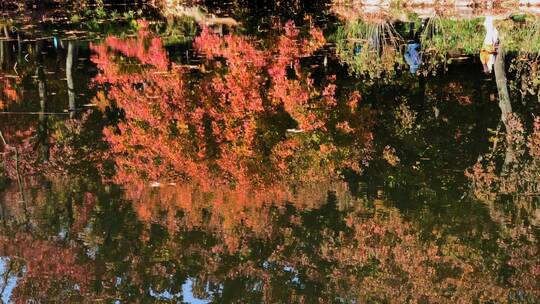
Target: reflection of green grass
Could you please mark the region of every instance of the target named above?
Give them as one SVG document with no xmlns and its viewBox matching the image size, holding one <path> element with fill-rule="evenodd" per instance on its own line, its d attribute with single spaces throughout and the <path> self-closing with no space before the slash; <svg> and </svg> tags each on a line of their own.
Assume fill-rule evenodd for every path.
<svg viewBox="0 0 540 304">
<path fill-rule="evenodd" d="M 485 34 L 485 31 L 482 24 L 484 18 L 474 18 L 476 19 L 464 20 L 434 19 L 430 21 L 434 30 L 434 34 L 429 36 L 425 35 L 423 41 L 425 49 L 433 48 L 440 52 L 445 52 L 457 55 L 474 55 L 480 52 Z M 500 34 L 500 38 L 501 44 L 507 52 L 537 52 L 540 48 L 540 37 L 538 34 L 538 19 L 533 17 L 526 17 L 520 16 L 516 18 L 496 21 L 495 24 Z"/>
<path fill-rule="evenodd" d="M 196 36 L 198 28 L 196 22 L 190 18 L 176 18 L 166 23 L 161 23 L 156 25 L 154 29 L 157 34 L 164 39 L 164 45 L 182 44 L 190 41 Z"/>
<path fill-rule="evenodd" d="M 194 20 L 188 17 L 171 19 L 167 20 L 163 18 L 152 15 L 155 12 L 143 10 L 134 6 L 133 9 L 129 9 L 123 12 L 102 7 L 74 11 L 68 20 L 53 20 L 44 22 L 42 29 L 38 34 L 42 36 L 59 36 L 62 40 L 66 34 L 71 40 L 76 36 L 81 39 L 99 39 L 109 36 L 113 36 L 124 37 L 134 35 L 139 30 L 138 20 L 150 20 L 150 30 L 155 33 L 163 39 L 165 45 L 180 44 L 190 42 L 197 33 L 197 25 Z M 20 19 L 14 18 L 10 20 L 8 25 L 12 25 L 18 28 L 23 28 L 33 21 L 26 19 Z M 3 26 L 0 20 L 0 29 Z"/>
<path fill-rule="evenodd" d="M 540 51 L 540 19 L 538 18 L 529 17 L 523 22 L 517 23 L 510 20 L 506 20 L 500 23 L 501 42 L 505 49 L 512 52 L 537 53 Z"/>
<path fill-rule="evenodd" d="M 401 37 L 390 23 L 371 24 L 357 21 L 338 28 L 335 35 L 336 47 L 336 51 L 341 60 L 348 64 L 353 72 L 359 74 L 367 75 L 373 78 L 378 78 L 386 74 L 393 74 L 395 71 L 395 66 L 403 64 L 400 48 Z M 356 48 L 361 51 L 355 51 Z"/>
<path fill-rule="evenodd" d="M 519 90 L 523 97 L 530 95 L 537 95 L 540 101 L 540 74 L 537 69 L 540 63 L 540 19 L 536 18 L 527 18 L 530 20 L 522 20 L 523 26 L 509 28 L 509 29 L 504 37 L 503 44 L 505 48 L 515 51 L 517 55 L 511 62 L 509 68 L 511 72 L 515 73 L 515 77 L 510 82 L 510 87 Z"/>
<path fill-rule="evenodd" d="M 368 44 L 373 35 L 374 29 L 382 27 L 359 20 L 354 20 L 338 28 L 334 37 L 336 44 L 336 51 L 338 56 L 344 63 L 348 64 L 352 72 L 361 75 L 367 75 L 373 78 L 377 78 L 385 74 L 389 75 L 394 74 L 396 70 L 405 67 L 399 45 L 387 42 L 391 40 L 392 31 L 384 31 L 378 36 L 384 46 L 383 50 L 376 50 Z M 421 38 L 424 63 L 421 70 L 425 73 L 434 72 L 451 61 L 452 57 L 475 55 L 479 54 L 485 35 L 485 30 L 483 26 L 483 18 L 465 19 L 446 19 L 437 17 L 429 20 Z M 509 19 L 496 21 L 496 26 L 500 34 L 501 46 L 509 53 L 530 53 L 535 54 L 540 51 L 540 22 L 538 17 L 520 15 Z M 410 20 L 416 24 L 416 28 L 420 28 L 420 19 L 414 16 L 410 16 Z M 363 46 L 361 50 L 371 50 L 359 54 L 353 50 L 359 45 Z M 404 37 L 408 34 L 403 31 L 399 33 Z"/>
<path fill-rule="evenodd" d="M 428 50 L 433 49 L 440 53 L 443 52 L 453 54 L 475 54 L 479 52 L 484 38 L 485 32 L 482 23 L 482 19 L 478 18 L 467 20 L 460 20 L 438 19 L 429 20 L 427 28 L 429 30 L 423 36 L 422 41 L 425 49 Z"/>
</svg>

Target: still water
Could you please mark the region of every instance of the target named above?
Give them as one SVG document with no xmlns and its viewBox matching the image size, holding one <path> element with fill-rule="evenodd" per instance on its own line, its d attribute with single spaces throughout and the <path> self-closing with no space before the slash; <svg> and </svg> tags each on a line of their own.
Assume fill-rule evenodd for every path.
<svg viewBox="0 0 540 304">
<path fill-rule="evenodd" d="M 539 89 L 540 19 L 531 9 L 499 8 L 477 10 L 370 8 L 327 3 L 302 6 L 211 5 L 158 12 L 147 6 L 102 8 L 95 14 L 76 12 L 66 15 L 48 11 L 4 14 L 0 22 L 0 148 L 0 290 L 3 303 L 451 303 L 540 303 L 540 117 Z"/>
</svg>

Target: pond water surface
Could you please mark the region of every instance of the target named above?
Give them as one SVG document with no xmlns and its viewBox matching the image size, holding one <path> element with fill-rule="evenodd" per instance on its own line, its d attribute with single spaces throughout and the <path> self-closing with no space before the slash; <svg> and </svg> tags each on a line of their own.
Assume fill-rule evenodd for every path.
<svg viewBox="0 0 540 304">
<path fill-rule="evenodd" d="M 266 7 L 215 5 L 179 9 L 165 18 L 149 7 L 103 8 L 94 15 L 81 13 L 66 16 L 53 11 L 6 14 L 0 20 L 0 152 L 0 289 L 2 302 L 31 303 L 154 303 L 540 303 L 540 117 L 539 89 L 540 19 L 526 12 L 474 11 L 463 12 L 366 10 L 338 5 Z"/>
</svg>

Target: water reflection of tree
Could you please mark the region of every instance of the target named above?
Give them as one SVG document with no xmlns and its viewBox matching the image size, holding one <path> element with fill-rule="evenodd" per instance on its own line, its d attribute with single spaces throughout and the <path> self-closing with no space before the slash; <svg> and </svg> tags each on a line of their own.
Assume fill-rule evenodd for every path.
<svg viewBox="0 0 540 304">
<path fill-rule="evenodd" d="M 476 198 L 487 206 L 491 218 L 500 227 L 503 237 L 508 240 L 504 247 L 505 249 L 511 247 L 520 248 L 520 252 L 511 253 L 508 264 L 514 272 L 516 266 L 526 268 L 530 273 L 530 277 L 526 278 L 516 273 L 509 281 L 516 280 L 516 276 L 526 281 L 525 289 L 538 289 L 539 269 L 540 262 L 533 256 L 538 255 L 538 236 L 535 230 L 540 221 L 537 210 L 540 195 L 538 182 L 540 175 L 538 148 L 538 135 L 540 131 L 540 120 L 535 116 L 532 123 L 532 130 L 527 130 L 527 126 L 517 113 L 513 113 L 504 64 L 504 52 L 500 50 L 495 61 L 495 76 L 497 84 L 501 117 L 499 127 L 494 133 L 490 140 L 493 144 L 488 153 L 481 155 L 476 164 L 465 172 L 471 183 L 471 190 Z M 518 76 L 524 71 L 518 67 Z M 519 54 L 517 61 L 524 59 Z M 526 81 L 522 75 L 521 81 Z M 516 242 L 520 238 L 523 242 Z M 500 130 L 504 125 L 504 131 Z"/>
<path fill-rule="evenodd" d="M 36 225 L 31 234 L 12 234 L 2 229 L 3 255 L 10 256 L 19 269 L 32 266 L 32 271 L 17 274 L 23 279 L 14 299 L 54 299 L 66 295 L 75 301 L 85 299 L 156 301 L 161 293 L 171 295 L 160 300 L 171 302 L 186 300 L 181 287 L 189 278 L 193 283 L 193 293 L 199 297 L 218 302 L 329 302 L 345 299 L 352 301 L 373 300 L 395 302 L 428 300 L 442 302 L 505 299 L 514 289 L 528 296 L 535 292 L 534 280 L 526 276 L 529 266 L 519 264 L 531 260 L 510 244 L 499 251 L 485 249 L 490 242 L 484 241 L 484 251 L 436 232 L 427 241 L 413 223 L 403 217 L 399 211 L 378 200 L 372 203 L 351 198 L 346 191 L 326 192 L 319 186 L 316 192 L 325 194 L 320 197 L 304 196 L 291 197 L 293 202 L 274 201 L 270 195 L 258 205 L 252 200 L 244 201 L 238 196 L 229 196 L 229 200 L 220 205 L 212 203 L 209 194 L 187 185 L 148 189 L 132 197 L 134 205 L 121 199 L 122 193 L 115 187 L 103 187 L 86 180 L 76 180 L 69 183 L 54 182 L 51 189 L 41 189 L 32 203 L 32 219 Z M 511 285 L 500 285 L 498 272 L 509 254 L 515 268 L 510 277 Z M 144 213 L 134 212 L 131 206 L 143 205 L 149 208 Z M 484 238 L 498 238 L 489 229 Z"/>
<path fill-rule="evenodd" d="M 529 221 L 536 223 L 534 208 L 528 207 L 527 211 L 503 216 L 497 214 L 495 205 L 485 209 L 472 198 L 462 194 L 467 191 L 467 181 L 463 176 L 463 171 L 476 161 L 477 154 L 489 147 L 486 145 L 478 145 L 488 134 L 482 130 L 489 126 L 495 126 L 501 114 L 494 106 L 487 116 L 486 110 L 472 109 L 483 106 L 477 104 L 486 97 L 477 96 L 478 93 L 487 94 L 486 89 L 476 87 L 456 90 L 456 96 L 445 97 L 437 96 L 437 92 L 447 92 L 453 90 L 455 83 L 439 83 L 435 78 L 427 88 L 422 105 L 416 104 L 415 93 L 416 88 L 400 88 L 397 82 L 391 87 L 386 89 L 393 92 L 406 92 L 399 100 L 399 107 L 382 93 L 375 98 L 380 110 L 379 125 L 375 134 L 375 155 L 383 155 L 383 159 L 375 157 L 360 179 L 362 189 L 367 190 L 368 196 L 392 202 L 407 214 L 425 232 L 419 232 L 429 239 L 437 237 L 445 243 L 454 238 L 461 239 L 460 245 L 466 245 L 472 251 L 482 251 L 500 246 L 505 248 L 493 255 L 493 259 L 505 257 L 512 261 L 503 266 L 504 271 L 509 273 L 510 280 L 516 283 L 516 277 L 521 277 L 523 290 L 516 289 L 516 295 L 526 290 L 532 298 L 536 287 L 536 277 L 524 277 L 516 272 L 515 265 L 520 265 L 525 273 L 529 271 L 536 273 L 537 259 L 533 258 L 538 243 L 532 232 L 536 224 L 527 227 L 525 235 L 528 241 L 518 241 L 520 233 L 507 234 L 508 221 L 525 223 Z M 500 90 L 504 91 L 504 69 L 498 60 L 496 71 Z M 459 95 L 468 95 L 469 102 L 457 103 L 460 99 Z M 478 123 L 478 113 L 484 113 L 483 124 Z M 507 248 L 520 248 L 519 250 L 506 255 Z M 437 110 L 434 115 L 428 110 L 432 106 L 436 106 Z M 364 101 L 369 102 L 371 97 L 364 93 Z M 456 126 L 451 121 L 460 121 Z M 497 190 L 493 189 L 493 193 L 502 193 Z M 464 83 L 468 83 L 466 79 L 460 79 Z"/>
<path fill-rule="evenodd" d="M 28 187 L 28 212 L 17 203 L 2 209 L 14 216 L 1 233 L 2 255 L 11 257 L 21 282 L 15 299 L 90 301 L 94 300 L 131 302 L 178 301 L 186 300 L 181 286 L 191 279 L 195 295 L 218 302 L 392 302 L 453 302 L 494 301 L 516 296 L 538 297 L 535 243 L 528 244 L 516 235 L 501 238 L 499 229 L 474 206 L 464 221 L 477 222 L 471 231 L 452 233 L 457 219 L 464 218 L 462 208 L 450 215 L 426 211 L 418 217 L 404 216 L 389 199 L 352 197 L 343 181 L 337 178 L 342 168 L 359 169 L 370 148 L 372 115 L 358 108 L 359 94 L 340 98 L 331 79 L 315 85 L 298 61 L 320 45 L 314 33 L 299 32 L 290 25 L 259 44 L 237 34 L 220 36 L 206 30 L 197 41 L 199 50 L 204 52 L 204 68 L 191 75 L 169 61 L 158 39 L 144 29 L 136 39 L 109 38 L 94 58 L 104 73 L 95 79 L 117 87 L 108 95 L 121 107 L 125 117 L 118 130 L 108 127 L 107 140 L 117 148 L 112 155 L 100 154 L 105 148 L 92 128 L 102 130 L 101 113 L 93 112 L 52 128 L 51 164 L 33 175 L 47 174 L 47 187 Z M 415 175 L 417 159 L 404 157 L 402 150 L 413 146 L 415 152 L 429 148 L 438 165 L 454 160 L 449 155 L 476 157 L 466 146 L 471 142 L 467 129 L 456 123 L 453 128 L 421 115 L 401 114 L 404 130 L 395 133 L 404 182 L 425 181 L 445 167 L 428 167 Z M 97 173 L 105 165 L 99 159 L 110 155 L 118 164 L 117 180 L 124 182 L 124 191 L 113 185 L 102 184 Z M 457 136 L 456 144 L 411 141 L 411 131 L 432 134 L 436 124 L 446 137 Z M 378 166 L 366 172 L 373 180 L 392 171 Z M 200 171 L 188 171 L 182 166 L 187 154 L 188 164 L 201 162 Z M 203 115 L 189 121 L 192 103 L 203 109 Z M 200 159 L 187 148 L 200 147 L 205 154 Z M 11 202 L 17 189 L 10 188 L 2 194 Z M 161 181 L 161 187 L 149 188 L 148 181 Z M 196 183 L 214 177 L 211 187 Z M 410 123 L 410 116 L 420 120 L 426 127 L 417 128 L 416 120 Z M 402 112 L 419 110 L 410 105 L 400 107 Z M 266 45 L 279 46 L 278 52 L 270 52 Z M 192 100 L 188 89 L 200 90 Z M 109 103 L 103 94 L 95 100 Z M 286 128 L 297 128 L 299 133 L 286 132 Z M 436 187 L 450 185 L 445 179 Z M 116 106 L 113 101 L 105 115 Z M 278 180 L 265 179 L 267 173 Z M 403 199 L 397 190 L 395 200 Z M 251 115 L 257 118 L 253 128 Z M 101 121 L 96 127 L 92 119 Z"/>
<path fill-rule="evenodd" d="M 540 47 L 539 35 L 540 31 L 540 18 L 535 18 L 530 27 L 525 30 L 523 35 L 528 43 L 521 46 L 516 57 L 511 62 L 509 67 L 511 72 L 515 72 L 515 79 L 512 83 L 521 93 L 523 99 L 528 95 L 538 95 L 538 85 L 539 81 L 538 70 Z"/>
<path fill-rule="evenodd" d="M 1 252 L 10 266 L 9 276 L 17 279 L 16 287 L 12 293 L 12 301 L 56 301 L 68 299 L 74 302 L 81 302 L 91 289 L 93 267 L 89 259 L 85 258 L 78 241 L 88 223 L 90 213 L 93 209 L 96 201 L 96 196 L 102 195 L 104 188 L 96 189 L 96 183 L 100 178 L 106 165 L 100 152 L 106 146 L 99 140 L 102 134 L 94 132 L 93 128 L 102 128 L 95 120 L 101 120 L 103 114 L 87 112 L 78 120 L 65 121 L 54 119 L 47 120 L 53 126 L 47 129 L 48 135 L 44 147 L 49 157 L 44 159 L 42 155 L 42 149 L 32 144 L 32 137 L 35 128 L 40 128 L 41 122 L 20 125 L 14 124 L 8 127 L 2 124 L 2 129 L 9 146 L 3 146 L 7 183 L 2 182 L 0 190 L 0 200 L 2 212 L 2 226 L 0 234 Z"/>
<path fill-rule="evenodd" d="M 366 153 L 370 124 L 368 111 L 358 109 L 359 94 L 354 94 L 346 100 L 335 100 L 335 86 L 332 77 L 322 80 L 320 87 L 315 86 L 313 79 L 300 67 L 300 58 L 307 56 L 320 47 L 324 39 L 318 29 L 312 28 L 302 33 L 290 23 L 281 30 L 285 33 L 270 38 L 267 45 L 276 44 L 275 51 L 256 48 L 250 40 L 235 34 L 220 36 L 205 28 L 194 44 L 207 58 L 201 72 L 194 75 L 201 78 L 194 84 L 186 77 L 188 72 L 178 65 L 169 70 L 170 64 L 158 38 L 154 38 L 144 28 L 137 39 L 123 40 L 112 38 L 103 45 L 96 46 L 98 55 L 95 59 L 103 73 L 96 80 L 113 84 L 108 95 L 126 112 L 126 120 L 121 123 L 118 130 L 110 129 L 107 134 L 124 178 L 143 175 L 150 181 L 170 181 L 195 179 L 204 183 L 226 181 L 241 184 L 263 183 L 281 179 L 281 173 L 316 176 L 303 168 L 311 170 L 313 165 L 345 161 L 357 171 Z M 124 55 L 134 57 L 147 66 L 131 69 L 129 74 L 122 72 L 123 66 L 111 61 L 111 49 Z M 354 150 L 337 146 L 333 137 L 351 140 L 358 149 Z M 147 50 L 141 47 L 150 41 L 151 48 Z M 269 171 L 268 165 L 275 169 Z"/>
<path fill-rule="evenodd" d="M 49 188 L 60 180 L 65 179 L 70 181 L 62 186 L 76 186 L 78 177 L 92 175 L 95 179 L 97 169 L 90 170 L 87 165 L 97 161 L 90 155 L 101 150 L 93 132 L 88 132 L 88 125 L 99 127 L 88 120 L 91 113 L 84 114 L 80 121 L 71 120 L 67 121 L 57 117 L 51 117 L 48 112 L 51 107 L 51 89 L 55 92 L 59 91 L 58 85 L 65 87 L 65 81 L 58 81 L 47 75 L 56 68 L 44 55 L 45 40 L 16 45 L 9 41 L 1 41 L 3 45 L 9 45 L 8 49 L 29 53 L 24 59 L 16 53 L 4 54 L 15 62 L 15 66 L 4 66 L 3 71 L 13 72 L 16 94 L 36 102 L 10 103 L 8 110 L 16 110 L 28 111 L 26 107 L 30 107 L 37 116 L 18 116 L 18 120 L 10 116 L 0 121 L 0 129 L 5 137 L 1 147 L 3 152 L 1 196 L 2 211 L 1 254 L 9 266 L 5 275 L 11 278 L 17 278 L 16 286 L 12 293 L 12 301 L 58 301 L 67 299 L 74 302 L 82 302 L 82 295 L 88 291 L 90 281 L 87 275 L 92 267 L 79 257 L 75 244 L 69 242 L 70 233 L 79 233 L 59 226 L 60 221 L 69 227 L 77 225 L 77 221 L 73 221 L 73 210 L 83 212 L 69 204 L 77 204 L 91 199 L 74 202 L 73 193 L 65 192 L 63 197 L 54 198 L 57 204 L 41 205 L 47 196 L 51 197 L 62 191 Z M 52 221 L 44 224 L 44 218 L 48 218 Z M 78 59 L 72 56 L 72 62 Z M 81 192 L 73 187 L 74 192 Z M 87 154 L 85 150 L 94 152 Z M 80 174 L 77 177 L 70 174 Z M 56 193 L 51 195 L 50 190 Z"/>
<path fill-rule="evenodd" d="M 196 257 L 204 257 L 212 251 L 213 259 L 205 260 L 206 270 L 196 278 L 198 294 L 209 296 L 215 299 L 229 299 L 240 295 L 231 292 L 232 287 L 242 291 L 243 301 L 262 298 L 267 301 L 293 301 L 304 298 L 308 302 L 316 296 L 334 300 L 336 296 L 351 299 L 417 299 L 438 300 L 445 291 L 452 290 L 449 299 L 495 299 L 507 294 L 496 281 L 499 276 L 488 269 L 507 257 L 502 251 L 482 252 L 487 244 L 492 251 L 498 237 L 496 229 L 482 229 L 490 240 L 475 243 L 452 241 L 452 233 L 447 232 L 442 224 L 434 227 L 443 230 L 443 235 L 435 237 L 434 243 L 441 242 L 441 246 L 422 242 L 418 230 L 407 235 L 407 227 L 414 230 L 414 226 L 401 218 L 397 210 L 391 209 L 385 215 L 361 219 L 370 209 L 362 209 L 363 203 L 357 202 L 358 214 L 346 209 L 313 204 L 321 199 L 308 194 L 327 191 L 314 191 L 291 193 L 275 184 L 270 188 L 251 188 L 234 186 L 229 190 L 223 184 L 217 189 L 198 184 L 195 173 L 190 172 L 190 181 L 176 186 L 166 186 L 153 190 L 135 185 L 138 176 L 146 171 L 138 171 L 130 177 L 129 195 L 140 219 L 152 227 L 160 222 L 166 232 L 177 240 L 186 240 L 185 227 L 201 242 L 212 247 Z M 211 58 L 225 57 L 227 70 L 220 70 L 225 64 L 221 62 L 212 62 L 222 74 L 212 82 L 227 94 L 227 102 L 234 104 L 234 91 L 227 91 L 240 85 L 226 77 L 250 69 L 250 65 L 262 62 L 257 53 L 242 41 L 226 35 L 227 49 L 220 43 L 223 38 L 206 32 L 197 43 L 204 43 L 205 55 Z M 316 162 L 309 166 L 328 166 L 333 170 L 313 171 L 313 175 L 301 170 L 299 187 L 305 187 L 312 177 L 321 184 L 335 168 L 331 162 Z M 535 292 L 521 276 L 513 281 L 516 292 Z M 300 123 L 304 117 L 293 102 L 284 105 L 290 116 Z M 247 65 L 231 59 L 239 55 L 233 50 L 239 45 L 250 58 Z M 129 119 L 139 119 L 132 104 L 119 99 Z M 201 247 L 185 241 L 179 248 L 185 251 L 200 253 Z M 359 285 L 370 286 L 343 297 L 343 291 Z M 393 288 L 392 282 L 400 282 L 407 291 L 399 293 Z M 125 153 L 140 153 L 138 149 L 128 150 L 121 148 L 122 154 L 117 160 L 123 161 Z M 274 217 L 284 213 L 292 225 L 279 226 L 285 221 Z M 337 191 L 340 201 L 351 201 L 343 191 Z M 160 156 L 158 164 L 168 160 L 173 154 Z M 212 99 L 211 106 L 219 110 L 221 105 Z M 231 279 L 222 284 L 220 275 L 226 275 Z M 207 229 L 218 235 L 209 237 L 203 232 Z M 140 61 L 148 60 L 145 53 L 137 55 Z M 123 45 L 115 41 L 116 49 L 124 50 Z M 294 150 L 292 155 L 298 155 L 307 150 Z M 286 82 L 281 82 L 287 88 L 297 88 Z M 300 215 L 289 215 L 296 207 Z M 156 87 L 147 86 L 143 89 L 156 91 Z M 141 43 L 130 39 L 126 45 Z M 304 124 L 303 129 L 317 131 Z M 268 248 L 279 248 L 268 254 Z M 171 259 L 168 250 L 164 260 Z M 252 100 L 257 100 L 258 95 L 250 95 Z M 449 151 L 459 156 L 466 153 Z M 178 181 L 183 179 L 173 179 L 169 176 L 168 181 Z M 130 126 L 121 131 L 135 130 Z M 284 72 L 277 68 L 277 76 Z M 475 240 L 477 234 L 467 236 Z M 346 214 L 345 226 L 341 219 Z M 459 277 L 453 277 L 452 273 L 459 273 Z M 515 272 L 527 271 L 525 267 Z M 223 262 L 230 266 L 223 269 Z M 152 173 L 151 178 L 160 178 Z M 286 204 L 290 199 L 295 204 Z M 288 175 L 295 171 L 284 171 Z M 508 264 L 502 263 L 500 270 Z M 152 120 L 157 127 L 158 120 Z M 160 271 L 168 269 L 165 265 Z"/>
<path fill-rule="evenodd" d="M 533 129 L 528 131 L 517 114 L 512 113 L 507 116 L 505 124 L 507 130 L 493 136 L 494 145 L 487 154 L 483 155 L 479 161 L 467 171 L 467 175 L 471 181 L 473 194 L 476 198 L 487 206 L 491 217 L 499 226 L 503 235 L 508 241 L 504 248 L 520 248 L 520 251 L 511 253 L 509 264 L 514 272 L 516 266 L 523 267 L 530 272 L 528 278 L 516 273 L 511 280 L 515 280 L 517 276 L 528 282 L 526 288 L 538 289 L 539 274 L 538 247 L 538 235 L 535 230 L 540 222 L 538 211 L 539 185 L 540 168 L 539 164 L 538 145 L 540 130 L 540 122 L 538 118 L 534 118 Z M 519 244 L 516 240 L 523 240 Z"/>
</svg>

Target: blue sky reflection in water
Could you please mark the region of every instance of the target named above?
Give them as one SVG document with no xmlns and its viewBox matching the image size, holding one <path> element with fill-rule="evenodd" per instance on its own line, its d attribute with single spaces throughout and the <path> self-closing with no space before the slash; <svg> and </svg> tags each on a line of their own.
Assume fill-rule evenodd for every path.
<svg viewBox="0 0 540 304">
<path fill-rule="evenodd" d="M 13 289 L 16 285 L 17 281 L 16 277 L 8 277 L 3 283 L 2 289 L 3 288 L 4 288 L 2 296 L 2 300 L 4 303 L 8 303 Z M 0 268 L 2 272 L 2 273 L 6 273 L 7 267 L 6 263 L 4 259 L 0 260 Z"/>
</svg>

